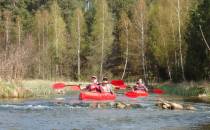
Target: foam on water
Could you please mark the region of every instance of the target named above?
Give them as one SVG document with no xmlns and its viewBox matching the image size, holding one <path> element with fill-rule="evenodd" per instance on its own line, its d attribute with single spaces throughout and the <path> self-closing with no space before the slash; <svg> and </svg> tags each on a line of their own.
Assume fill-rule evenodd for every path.
<svg viewBox="0 0 210 130">
<path fill-rule="evenodd" d="M 50 107 L 49 106 L 41 105 L 20 105 L 6 104 L 1 104 L 0 106 L 0 110 L 2 108 L 13 109 L 26 110 L 26 109 L 37 110 L 46 109 L 50 109 Z"/>
</svg>

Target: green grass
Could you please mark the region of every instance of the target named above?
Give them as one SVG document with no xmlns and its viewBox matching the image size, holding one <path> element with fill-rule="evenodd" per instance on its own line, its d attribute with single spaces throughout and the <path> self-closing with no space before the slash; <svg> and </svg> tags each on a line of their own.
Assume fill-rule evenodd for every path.
<svg viewBox="0 0 210 130">
<path fill-rule="evenodd" d="M 18 82 L 0 81 L 0 98 L 22 98 L 39 97 L 43 97 L 54 96 L 58 95 L 56 91 L 52 89 L 52 85 L 56 82 L 55 81 L 43 80 L 24 80 L 19 82 Z M 83 84 L 80 86 L 84 87 L 89 83 L 85 82 L 69 82 L 59 81 L 61 82 L 72 85 L 76 85 Z M 67 86 L 64 90 L 66 95 L 71 95 L 79 92 L 71 91 Z"/>
<path fill-rule="evenodd" d="M 205 84 L 195 83 L 182 83 L 178 84 L 171 84 L 167 85 L 157 86 L 154 88 L 159 88 L 165 91 L 167 92 L 165 93 L 172 94 L 182 96 L 198 96 L 200 94 L 206 94 L 210 95 L 209 86 Z"/>
<path fill-rule="evenodd" d="M 32 93 L 31 92 L 31 97 L 41 97 L 45 96 L 54 95 L 55 93 L 53 89 L 52 90 L 51 86 L 53 83 L 52 81 L 42 80 L 26 80 L 21 82 L 23 83 L 21 84 L 23 88 L 25 88 L 31 91 Z"/>
</svg>

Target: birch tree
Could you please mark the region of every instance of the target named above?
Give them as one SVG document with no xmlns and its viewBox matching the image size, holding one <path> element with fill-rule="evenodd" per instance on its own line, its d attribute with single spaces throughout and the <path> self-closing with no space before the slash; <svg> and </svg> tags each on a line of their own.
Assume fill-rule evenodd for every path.
<svg viewBox="0 0 210 130">
<path fill-rule="evenodd" d="M 4 23 L 5 37 L 5 46 L 4 46 L 6 53 L 8 50 L 8 48 L 10 40 L 10 34 L 12 22 L 11 23 L 11 19 L 12 15 L 11 17 L 12 13 L 10 11 L 6 10 L 3 12 Z"/>
<path fill-rule="evenodd" d="M 123 71 L 121 79 L 123 79 L 126 73 L 126 72 L 127 67 L 128 63 L 129 58 L 128 60 L 129 54 L 129 39 L 130 41 L 129 36 L 130 38 L 129 34 L 130 35 L 129 33 L 131 24 L 130 20 L 125 12 L 122 12 L 121 15 L 119 26 L 121 29 L 122 30 L 120 38 L 120 41 L 123 47 L 124 45 L 126 49 L 125 50 L 125 62 Z"/>
<path fill-rule="evenodd" d="M 66 48 L 66 25 L 62 17 L 61 16 L 61 12 L 60 8 L 57 3 L 55 0 L 50 7 L 50 11 L 49 15 L 51 23 L 49 29 L 49 42 L 51 43 L 50 46 L 50 50 L 49 50 L 51 58 L 51 66 L 53 67 L 55 63 L 55 68 L 51 68 L 53 72 L 54 69 L 57 76 L 62 73 L 62 67 L 60 66 L 59 68 L 59 64 L 61 65 L 63 56 L 64 51 Z"/>
<path fill-rule="evenodd" d="M 185 80 L 184 66 L 183 63 L 184 65 L 183 61 L 183 57 L 182 46 L 182 42 L 181 27 L 181 21 L 180 12 L 181 14 L 180 7 L 180 0 L 177 0 L 177 13 L 178 25 L 178 29 L 179 43 L 179 47 L 180 61 L 181 65 L 182 75 L 183 80 Z"/>
<path fill-rule="evenodd" d="M 139 33 L 140 40 L 139 41 L 139 45 L 141 49 L 141 60 L 138 60 L 142 62 L 142 66 L 143 70 L 144 79 L 146 82 L 147 76 L 146 72 L 146 68 L 145 51 L 145 32 L 146 28 L 145 30 L 146 22 L 147 22 L 146 19 L 147 15 L 146 17 L 146 5 L 144 0 L 138 0 L 138 1 L 135 7 L 134 12 L 134 18 L 133 18 L 135 23 L 134 24 L 136 28 Z"/>
<path fill-rule="evenodd" d="M 98 71 L 101 79 L 102 77 L 104 72 L 103 69 L 104 63 L 106 60 L 108 53 L 109 55 L 110 50 L 113 40 L 113 34 L 112 36 L 113 29 L 113 25 L 112 16 L 109 10 L 108 5 L 106 0 L 96 0 L 94 1 L 96 13 L 95 16 L 95 20 L 93 24 L 93 29 L 92 33 L 93 43 L 92 47 L 93 55 L 91 59 L 91 64 L 95 65 L 95 67 L 93 69 L 93 73 L 98 73 Z M 100 57 L 100 58 L 98 57 L 99 55 Z"/>
<path fill-rule="evenodd" d="M 81 75 L 81 52 L 84 47 L 84 39 L 85 41 L 84 37 L 86 30 L 86 26 L 85 21 L 82 10 L 79 8 L 77 8 L 74 12 L 74 13 L 71 24 L 71 45 L 70 43 L 71 51 L 70 49 L 71 53 L 72 56 L 69 57 L 73 57 L 71 58 L 75 59 L 77 58 L 77 77 L 78 81 L 80 81 Z M 76 60 L 75 61 L 76 63 Z"/>
</svg>

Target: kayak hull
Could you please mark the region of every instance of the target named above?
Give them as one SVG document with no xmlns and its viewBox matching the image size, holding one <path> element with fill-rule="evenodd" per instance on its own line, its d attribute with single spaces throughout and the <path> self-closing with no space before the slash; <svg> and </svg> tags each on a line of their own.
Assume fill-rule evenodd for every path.
<svg viewBox="0 0 210 130">
<path fill-rule="evenodd" d="M 141 90 L 138 90 L 134 91 L 129 91 L 124 94 L 128 97 L 134 98 L 141 97 L 145 97 L 149 95 L 147 92 Z"/>
<path fill-rule="evenodd" d="M 107 93 L 92 92 L 81 92 L 79 96 L 79 99 L 82 100 L 102 100 L 100 101 L 107 100 L 115 100 L 116 99 L 116 95 L 115 94 Z"/>
</svg>

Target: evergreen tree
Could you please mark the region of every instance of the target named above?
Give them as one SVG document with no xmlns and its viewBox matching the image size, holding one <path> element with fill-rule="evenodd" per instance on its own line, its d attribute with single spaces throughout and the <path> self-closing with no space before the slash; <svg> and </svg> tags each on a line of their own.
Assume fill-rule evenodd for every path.
<svg viewBox="0 0 210 130">
<path fill-rule="evenodd" d="M 186 70 L 186 76 L 188 80 L 195 80 L 210 79 L 210 52 L 208 47 L 210 39 L 210 35 L 209 31 L 210 27 L 209 22 L 210 24 L 210 1 L 208 0 L 204 0 L 198 7 L 197 9 L 192 11 L 191 18 L 191 22 L 188 27 L 188 32 L 186 36 L 186 38 L 188 46 L 186 62 L 185 68 Z M 207 44 L 205 43 L 206 40 Z M 203 37 L 202 35 L 203 32 Z"/>
</svg>

